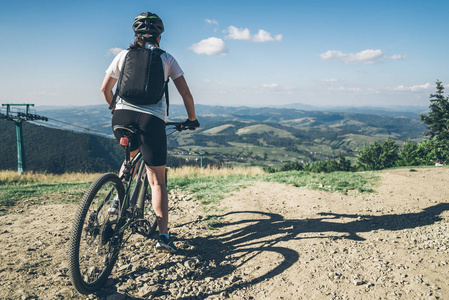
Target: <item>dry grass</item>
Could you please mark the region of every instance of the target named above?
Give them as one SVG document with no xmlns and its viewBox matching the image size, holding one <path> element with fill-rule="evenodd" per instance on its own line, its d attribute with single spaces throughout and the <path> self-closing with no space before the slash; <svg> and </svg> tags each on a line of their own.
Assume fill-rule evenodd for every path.
<svg viewBox="0 0 449 300">
<path fill-rule="evenodd" d="M 32 172 L 26 172 L 19 176 L 16 171 L 0 171 L 0 185 L 17 184 L 25 184 L 41 182 L 56 183 L 68 183 L 66 182 L 77 183 L 88 182 L 92 181 L 100 175 L 94 173 L 90 174 L 86 173 L 70 173 L 57 175 L 57 174 L 36 173 Z"/>
<path fill-rule="evenodd" d="M 216 168 L 214 167 L 202 168 L 187 166 L 189 167 L 175 168 L 170 168 L 168 172 L 168 177 L 173 178 L 193 176 L 224 176 L 240 174 L 249 176 L 254 175 L 265 174 L 261 167 L 251 167 L 245 168 L 241 167 L 225 168 Z"/>
<path fill-rule="evenodd" d="M 19 176 L 16 171 L 0 171 L 0 185 L 19 184 L 29 184 L 41 182 L 54 183 L 81 183 L 94 181 L 100 174 L 96 173 L 78 173 L 54 174 L 27 172 Z M 170 178 L 174 178 L 194 176 L 223 176 L 241 174 L 250 176 L 253 175 L 264 174 L 264 171 L 258 167 L 253 167 L 245 168 L 241 167 L 227 168 L 218 168 L 210 167 L 206 168 L 190 167 L 183 167 L 181 168 L 169 168 L 168 175 Z"/>
</svg>

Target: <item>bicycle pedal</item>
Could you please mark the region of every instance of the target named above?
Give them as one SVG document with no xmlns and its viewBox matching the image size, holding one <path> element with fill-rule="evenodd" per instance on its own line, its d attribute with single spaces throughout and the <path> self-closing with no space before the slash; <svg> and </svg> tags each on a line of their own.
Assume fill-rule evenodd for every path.
<svg viewBox="0 0 449 300">
<path fill-rule="evenodd" d="M 149 237 L 151 230 L 152 227 L 150 222 L 144 219 L 140 219 L 135 221 L 135 232 L 142 235 L 146 237 Z"/>
</svg>

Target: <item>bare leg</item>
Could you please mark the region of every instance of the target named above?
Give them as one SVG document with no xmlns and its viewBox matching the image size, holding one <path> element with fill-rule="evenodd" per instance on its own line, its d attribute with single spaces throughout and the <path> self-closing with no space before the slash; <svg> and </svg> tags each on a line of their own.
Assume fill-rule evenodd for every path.
<svg viewBox="0 0 449 300">
<path fill-rule="evenodd" d="M 165 173 L 166 165 L 154 167 L 150 166 L 146 166 L 149 183 L 151 187 L 152 195 L 152 203 L 157 219 L 159 233 L 165 234 L 168 233 L 168 197 L 166 184 L 165 177 Z"/>
</svg>

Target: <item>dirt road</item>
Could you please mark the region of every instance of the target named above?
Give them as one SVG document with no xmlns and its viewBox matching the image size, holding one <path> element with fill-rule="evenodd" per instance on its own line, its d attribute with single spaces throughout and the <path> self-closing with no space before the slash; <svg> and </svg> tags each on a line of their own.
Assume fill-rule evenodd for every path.
<svg viewBox="0 0 449 300">
<path fill-rule="evenodd" d="M 345 195 L 309 190 L 273 183 L 260 183 L 237 192 L 222 200 L 218 208 L 222 224 L 215 230 L 206 230 L 205 217 L 198 201 L 174 192 L 171 196 L 171 229 L 180 251 L 178 255 L 154 253 L 154 241 L 135 237 L 122 254 L 110 280 L 100 294 L 84 297 L 74 291 L 67 276 L 67 241 L 76 206 L 70 205 L 21 206 L 13 213 L 0 217 L 0 299 L 222 299 L 449 299 L 449 181 L 449 168 L 427 168 L 412 172 L 408 169 L 382 171 L 379 175 L 381 179 L 375 193 Z"/>
</svg>

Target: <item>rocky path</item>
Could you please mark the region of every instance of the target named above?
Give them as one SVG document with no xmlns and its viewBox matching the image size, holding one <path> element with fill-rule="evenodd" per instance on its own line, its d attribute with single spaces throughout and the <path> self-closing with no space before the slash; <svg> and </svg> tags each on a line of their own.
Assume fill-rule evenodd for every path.
<svg viewBox="0 0 449 300">
<path fill-rule="evenodd" d="M 176 238 L 179 254 L 173 255 L 154 252 L 154 241 L 135 236 L 122 253 L 112 275 L 104 288 L 98 295 L 80 296 L 71 286 L 67 276 L 67 239 L 75 209 L 73 205 L 22 206 L 10 214 L 0 217 L 0 299 L 251 299 L 449 299 L 449 192 L 446 184 L 449 180 L 449 168 L 428 168 L 411 172 L 407 169 L 380 172 L 381 181 L 376 189 L 377 193 L 344 195 L 309 190 L 273 183 L 258 183 L 222 200 L 217 209 L 221 224 L 216 230 L 208 230 L 205 222 L 206 216 L 196 199 L 174 192 L 171 196 L 171 232 Z"/>
</svg>

